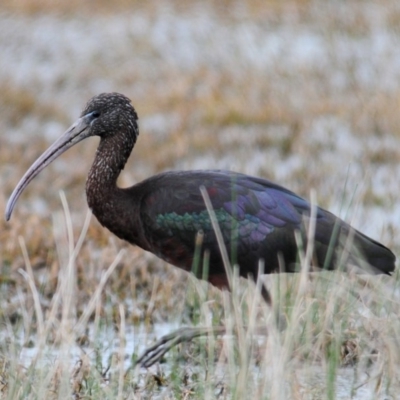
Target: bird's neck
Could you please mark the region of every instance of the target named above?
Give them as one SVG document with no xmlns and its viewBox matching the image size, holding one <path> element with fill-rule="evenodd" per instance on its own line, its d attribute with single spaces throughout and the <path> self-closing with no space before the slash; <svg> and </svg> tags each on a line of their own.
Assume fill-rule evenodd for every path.
<svg viewBox="0 0 400 400">
<path fill-rule="evenodd" d="M 140 217 L 140 207 L 142 195 L 140 190 L 135 190 L 136 186 L 128 189 L 122 189 L 117 186 L 117 180 L 120 173 L 124 167 L 134 145 L 134 140 L 118 140 L 111 138 L 104 140 L 102 139 L 99 146 L 86 183 L 86 193 L 89 206 L 100 223 L 120 238 L 148 250 L 149 245 L 144 234 Z"/>
<path fill-rule="evenodd" d="M 94 214 L 100 221 L 104 225 L 103 221 L 105 217 L 112 218 L 112 214 L 117 212 L 118 205 L 117 203 L 121 190 L 117 186 L 117 180 L 120 173 L 124 167 L 134 145 L 126 141 L 116 140 L 112 137 L 105 139 L 101 139 L 100 143 L 95 156 L 95 159 L 90 170 L 86 184 L 86 193 L 88 203 Z"/>
</svg>

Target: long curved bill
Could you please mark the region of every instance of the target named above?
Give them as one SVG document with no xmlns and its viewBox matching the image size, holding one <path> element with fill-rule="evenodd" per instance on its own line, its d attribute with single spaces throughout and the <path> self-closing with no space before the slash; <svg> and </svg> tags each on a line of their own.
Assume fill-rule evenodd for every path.
<svg viewBox="0 0 400 400">
<path fill-rule="evenodd" d="M 47 166 L 60 155 L 73 146 L 84 139 L 90 136 L 90 123 L 87 117 L 83 116 L 76 121 L 64 134 L 57 139 L 55 143 L 48 148 L 32 165 L 27 171 L 17 185 L 10 197 L 7 204 L 5 212 L 5 218 L 8 222 L 10 218 L 17 200 L 29 183 Z"/>
</svg>

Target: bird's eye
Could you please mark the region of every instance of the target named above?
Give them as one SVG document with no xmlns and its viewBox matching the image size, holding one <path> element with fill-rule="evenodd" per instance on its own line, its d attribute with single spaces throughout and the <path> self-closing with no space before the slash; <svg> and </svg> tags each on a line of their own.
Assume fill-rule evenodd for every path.
<svg viewBox="0 0 400 400">
<path fill-rule="evenodd" d="M 90 123 L 91 126 L 95 120 L 99 117 L 100 117 L 100 112 L 96 111 L 93 111 L 86 114 L 87 122 Z"/>
</svg>

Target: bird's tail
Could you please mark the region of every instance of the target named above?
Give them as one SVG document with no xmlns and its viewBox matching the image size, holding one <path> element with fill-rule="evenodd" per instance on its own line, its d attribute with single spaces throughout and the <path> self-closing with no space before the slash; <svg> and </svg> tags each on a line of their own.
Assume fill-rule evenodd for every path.
<svg viewBox="0 0 400 400">
<path fill-rule="evenodd" d="M 357 230 L 353 230 L 354 239 L 353 240 L 355 250 L 354 255 L 362 268 L 364 269 L 369 267 L 370 271 L 376 274 L 390 274 L 394 271 L 396 258 L 392 251 L 380 243 L 368 237 Z M 367 266 L 362 266 L 362 261 L 367 262 Z M 348 233 L 351 237 L 352 232 Z"/>
<path fill-rule="evenodd" d="M 368 272 L 374 274 L 390 274 L 394 271 L 396 258 L 392 251 L 383 245 L 360 232 L 337 218 L 335 226 L 330 231 L 330 235 L 327 235 L 326 227 L 322 226 L 316 228 L 316 251 L 319 267 L 323 269 L 332 270 L 338 268 L 360 272 Z"/>
</svg>

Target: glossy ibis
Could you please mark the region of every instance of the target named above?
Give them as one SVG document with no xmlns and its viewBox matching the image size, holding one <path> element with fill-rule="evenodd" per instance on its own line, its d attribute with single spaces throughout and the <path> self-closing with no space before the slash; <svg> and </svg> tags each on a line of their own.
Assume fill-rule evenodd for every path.
<svg viewBox="0 0 400 400">
<path fill-rule="evenodd" d="M 119 188 L 116 182 L 130 155 L 138 136 L 138 117 L 128 98 L 117 93 L 95 95 L 87 104 L 80 117 L 58 140 L 34 162 L 17 185 L 8 202 L 5 215 L 9 219 L 18 198 L 24 189 L 37 174 L 61 154 L 85 138 L 99 135 L 100 141 L 86 184 L 87 201 L 98 221 L 120 238 L 151 252 L 172 264 L 187 271 L 192 271 L 195 252 L 199 254 L 198 277 L 204 276 L 201 269 L 204 253 L 208 256 L 208 281 L 216 286 L 229 288 L 228 281 L 215 231 L 200 188 L 204 188 L 211 202 L 227 253 L 232 264 L 238 265 L 240 276 L 257 279 L 259 261 L 263 259 L 265 273 L 282 272 L 294 272 L 298 270 L 298 248 L 295 234 L 297 230 L 305 246 L 308 239 L 303 220 L 312 213 L 310 203 L 292 192 L 268 180 L 233 172 L 216 170 L 173 172 L 161 173 L 129 188 Z M 390 274 L 394 270 L 395 256 L 388 248 L 363 234 L 329 212 L 317 207 L 315 213 L 315 228 L 313 266 L 332 270 L 340 264 L 353 265 L 370 272 Z M 262 295 L 269 304 L 270 298 L 266 288 L 262 285 Z M 201 239 L 196 241 L 199 231 Z M 343 259 L 343 251 L 348 255 Z"/>
</svg>

